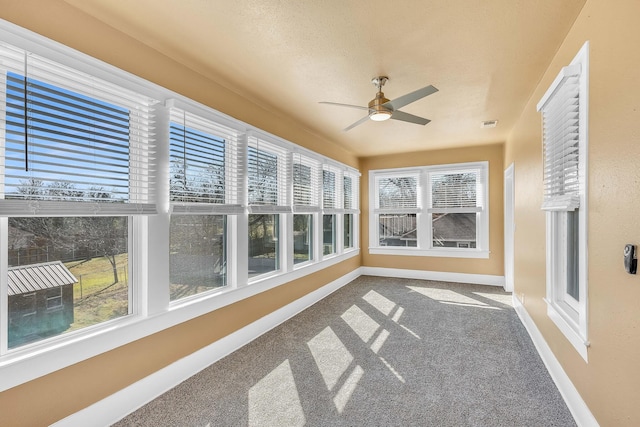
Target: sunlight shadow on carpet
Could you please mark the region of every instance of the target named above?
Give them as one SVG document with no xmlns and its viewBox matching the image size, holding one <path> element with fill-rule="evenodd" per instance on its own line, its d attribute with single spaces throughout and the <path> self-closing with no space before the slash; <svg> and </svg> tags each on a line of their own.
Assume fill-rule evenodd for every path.
<svg viewBox="0 0 640 427">
<path fill-rule="evenodd" d="M 362 309 L 355 305 L 353 305 L 340 316 L 362 340 L 363 342 L 368 343 L 380 326 L 378 323 L 365 313 Z"/>
<path fill-rule="evenodd" d="M 478 300 L 461 294 L 457 292 L 448 289 L 430 288 L 424 287 L 406 286 L 410 289 L 434 300 L 442 303 L 456 305 L 477 307 L 478 308 L 484 308 L 499 309 L 498 307 L 494 307 Z"/>
<path fill-rule="evenodd" d="M 248 411 L 249 425 L 264 426 L 305 426 L 306 420 L 288 358 L 248 390 Z"/>
<path fill-rule="evenodd" d="M 380 350 L 389 336 L 391 334 L 386 329 L 382 329 L 380 333 L 372 343 L 370 347 L 373 352 L 377 354 Z"/>
<path fill-rule="evenodd" d="M 355 390 L 357 386 L 359 381 L 363 375 L 364 371 L 360 365 L 356 365 L 337 393 L 333 400 L 336 407 L 339 413 L 342 413 L 351 396 Z"/>
<path fill-rule="evenodd" d="M 375 291 L 372 290 L 365 294 L 362 298 L 375 308 L 380 311 L 383 315 L 389 316 L 390 314 L 397 305 L 392 301 Z"/>
<path fill-rule="evenodd" d="M 341 376 L 344 374 L 354 359 L 353 355 L 349 352 L 342 342 L 331 328 L 327 327 L 310 340 L 307 345 L 313 357 L 328 390 L 331 391 L 336 385 Z"/>
</svg>

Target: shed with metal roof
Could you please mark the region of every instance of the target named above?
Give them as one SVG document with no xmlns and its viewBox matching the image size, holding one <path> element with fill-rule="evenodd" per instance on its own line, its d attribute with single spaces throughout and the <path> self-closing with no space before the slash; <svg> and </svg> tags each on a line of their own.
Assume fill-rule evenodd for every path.
<svg viewBox="0 0 640 427">
<path fill-rule="evenodd" d="M 8 269 L 8 296 L 34 292 L 76 283 L 79 281 L 76 278 L 64 265 L 61 261 L 50 262 L 10 267 Z"/>
<path fill-rule="evenodd" d="M 79 281 L 61 261 L 49 262 L 8 267 L 8 311 L 9 325 L 8 344 L 10 348 L 62 333 L 68 329 L 74 321 L 74 310 L 73 285 Z"/>
</svg>

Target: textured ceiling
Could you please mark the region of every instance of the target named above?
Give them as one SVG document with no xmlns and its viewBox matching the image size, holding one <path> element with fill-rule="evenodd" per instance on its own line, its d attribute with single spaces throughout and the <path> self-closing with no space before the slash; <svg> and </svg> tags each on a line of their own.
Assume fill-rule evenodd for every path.
<svg viewBox="0 0 640 427">
<path fill-rule="evenodd" d="M 501 142 L 505 140 L 534 88 L 586 0 L 405 0 L 401 1 L 309 0 L 66 0 L 72 5 L 273 111 L 293 118 L 313 132 L 337 143 L 359 156 L 364 156 Z M 405 107 L 401 111 L 432 119 L 424 126 L 391 120 L 379 123 L 369 121 L 347 132 L 341 130 L 364 116 L 363 111 L 319 104 L 323 101 L 365 105 L 374 97 L 376 91 L 370 80 L 379 74 L 390 78 L 383 90 L 387 98 L 392 99 L 432 83 L 440 91 Z M 480 123 L 486 120 L 500 120 L 496 129 L 480 129 Z"/>
</svg>

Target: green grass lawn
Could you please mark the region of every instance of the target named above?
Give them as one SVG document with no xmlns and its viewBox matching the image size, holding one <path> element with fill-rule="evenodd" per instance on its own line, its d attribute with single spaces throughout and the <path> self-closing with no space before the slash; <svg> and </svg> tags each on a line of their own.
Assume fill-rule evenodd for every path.
<svg viewBox="0 0 640 427">
<path fill-rule="evenodd" d="M 87 261 L 66 263 L 65 265 L 78 280 L 74 287 L 74 322 L 68 331 L 72 331 L 90 326 L 128 314 L 129 299 L 128 284 L 128 258 L 127 254 L 116 255 L 116 262 L 118 273 L 118 283 L 114 284 L 113 270 L 110 262 L 105 257 L 98 257 Z"/>
</svg>

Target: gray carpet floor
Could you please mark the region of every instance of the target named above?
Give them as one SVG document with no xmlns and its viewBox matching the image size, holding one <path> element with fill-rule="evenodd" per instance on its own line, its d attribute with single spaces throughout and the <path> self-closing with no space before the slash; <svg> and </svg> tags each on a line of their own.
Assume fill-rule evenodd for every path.
<svg viewBox="0 0 640 427">
<path fill-rule="evenodd" d="M 114 426 L 179 426 L 202 427 L 238 426 L 576 426 L 572 417 L 511 305 L 511 295 L 495 287 L 416 280 L 362 276 L 303 312 L 202 371 L 120 421 Z"/>
</svg>

